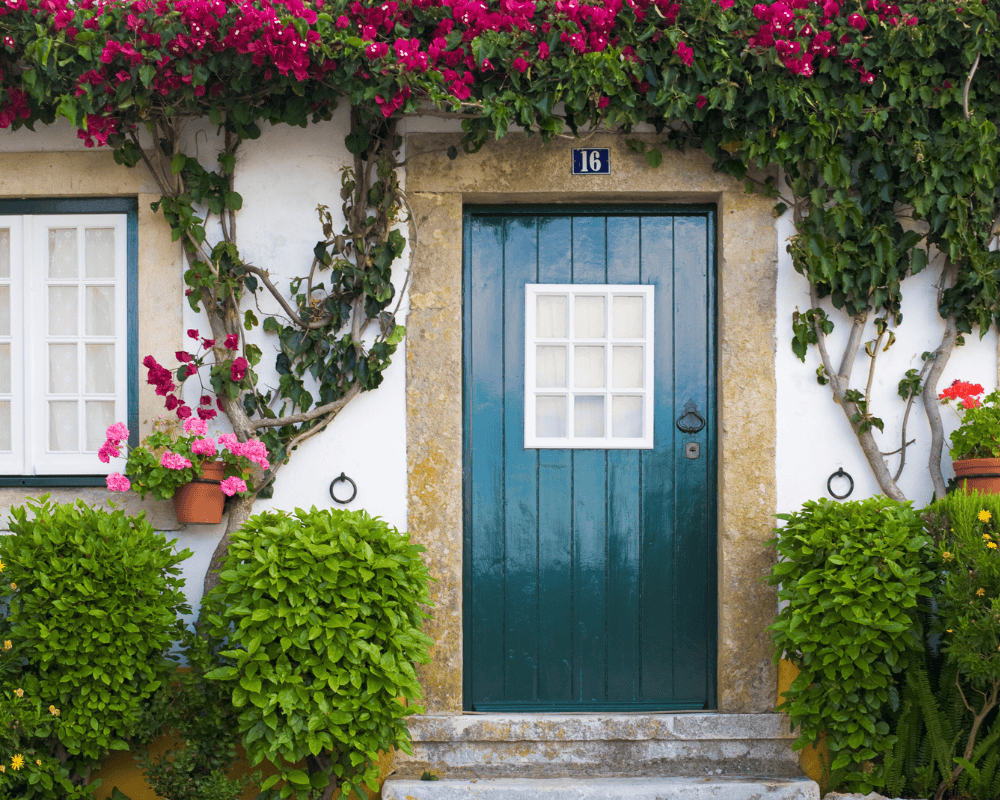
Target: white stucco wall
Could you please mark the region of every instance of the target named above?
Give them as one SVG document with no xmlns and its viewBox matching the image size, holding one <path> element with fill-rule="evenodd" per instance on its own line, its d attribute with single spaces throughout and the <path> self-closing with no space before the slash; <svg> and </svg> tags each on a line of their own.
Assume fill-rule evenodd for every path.
<svg viewBox="0 0 1000 800">
<path fill-rule="evenodd" d="M 810 308 L 808 282 L 793 269 L 786 245 L 793 231 L 790 212 L 777 222 L 779 259 L 777 294 L 777 359 L 778 409 L 777 484 L 778 512 L 791 512 L 806 500 L 828 497 L 827 479 L 841 467 L 854 478 L 855 488 L 849 499 L 861 499 L 882 493 L 844 413 L 833 401 L 830 386 L 820 386 L 815 379 L 820 360 L 817 350 L 811 347 L 803 365 L 792 352 L 792 312 Z M 874 432 L 883 453 L 900 448 L 900 431 L 906 404 L 897 394 L 898 382 L 909 369 L 922 370 L 922 354 L 938 347 L 945 327 L 936 310 L 936 286 L 941 274 L 941 259 L 934 259 L 925 271 L 903 282 L 902 324 L 895 331 L 897 339 L 888 352 L 879 352 L 869 411 L 884 421 L 884 433 Z M 930 451 L 930 434 L 922 401 L 919 397 L 910 412 L 906 431 L 907 441 L 916 440 L 906 451 L 906 464 L 899 480 L 901 491 L 919 507 L 932 500 L 933 490 L 927 465 Z M 995 328 L 980 340 L 978 330 L 966 337 L 966 344 L 954 350 L 938 387 L 939 392 L 957 378 L 981 384 L 989 391 L 997 387 L 997 337 Z M 838 367 L 852 321 L 828 302 L 823 305 L 837 326 L 829 339 L 830 360 Z M 851 386 L 864 392 L 870 361 L 862 347 L 853 369 Z M 941 409 L 946 436 L 958 425 L 958 416 L 946 406 Z M 848 481 L 836 478 L 831 487 L 840 495 L 849 489 Z M 953 476 L 947 447 L 942 459 L 946 480 Z M 899 454 L 885 457 L 893 475 L 899 461 Z M 870 321 L 863 342 L 877 338 Z"/>
</svg>

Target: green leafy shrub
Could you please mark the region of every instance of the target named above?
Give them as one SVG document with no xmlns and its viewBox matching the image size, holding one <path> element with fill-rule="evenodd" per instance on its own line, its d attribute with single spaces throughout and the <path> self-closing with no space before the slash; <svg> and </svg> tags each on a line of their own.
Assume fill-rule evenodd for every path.
<svg viewBox="0 0 1000 800">
<path fill-rule="evenodd" d="M 220 653 L 233 661 L 207 675 L 231 684 L 233 705 L 241 709 L 238 728 L 251 763 L 272 762 L 281 772 L 263 782 L 264 797 L 330 798 L 337 787 L 363 795 L 362 783 L 377 789 L 377 751 L 395 747 L 410 753 L 406 715 L 424 710 L 412 703 L 421 696 L 413 662 L 427 663 L 430 639 L 420 630 L 428 598 L 426 568 L 420 556 L 424 548 L 410 543 L 409 536 L 362 512 L 315 509 L 254 515 L 232 538 L 218 588 L 205 601 L 206 616 L 215 636 L 228 636 L 231 649 Z"/>
<path fill-rule="evenodd" d="M 223 642 L 186 631 L 183 651 L 189 667 L 177 672 L 171 681 L 156 693 L 147 707 L 148 730 L 143 738 L 152 741 L 155 737 L 168 734 L 178 743 L 155 756 L 147 748 L 139 758 L 147 782 L 158 796 L 172 800 L 237 800 L 252 781 L 259 780 L 259 776 L 228 777 L 237 756 L 236 746 L 239 740 L 237 710 L 232 706 L 230 688 L 221 682 L 206 679 L 206 673 L 219 665 L 218 650 Z"/>
<path fill-rule="evenodd" d="M 27 703 L 16 706 L 22 739 L 15 744 L 33 755 L 22 769 L 2 773 L 26 781 L 11 797 L 57 799 L 76 796 L 59 783 L 67 779 L 77 786 L 86 784 L 91 767 L 111 749 L 128 749 L 128 740 L 141 724 L 143 706 L 177 667 L 167 652 L 184 629 L 178 615 L 187 611 L 178 564 L 191 553 L 178 551 L 141 516 L 129 517 L 122 510 L 103 511 L 78 500 L 75 505 L 50 504 L 47 496 L 11 510 L 10 536 L 0 536 L 0 560 L 5 565 L 1 593 L 7 605 L 3 631 L 15 656 L 0 674 L 0 691 L 5 698 L 13 693 Z"/>
<path fill-rule="evenodd" d="M 798 513 L 776 515 L 785 523 L 771 543 L 780 558 L 767 582 L 779 586 L 778 599 L 786 602 L 771 628 L 777 661 L 783 654 L 801 670 L 778 709 L 788 712 L 792 726 L 801 726 L 796 750 L 817 741 L 824 730 L 831 757 L 831 787 L 845 783 L 851 790 L 866 793 L 883 785 L 883 765 L 876 760 L 894 741 L 883 712 L 899 703 L 893 674 L 904 669 L 911 655 L 922 651 L 918 602 L 929 595 L 934 574 L 924 564 L 931 543 L 911 505 L 877 497 L 855 502 L 837 503 L 826 500 L 806 502 Z"/>
<path fill-rule="evenodd" d="M 979 738 L 980 729 L 993 716 L 1000 700 L 1000 496 L 958 493 L 950 494 L 927 507 L 924 519 L 936 545 L 932 552 L 931 567 L 944 578 L 935 584 L 936 626 L 945 660 L 958 670 L 957 690 L 967 714 L 962 733 L 951 746 L 951 758 L 946 760 L 951 776 L 943 774 L 938 794 L 953 785 L 976 790 L 971 796 L 995 799 L 989 794 L 995 782 L 1000 785 L 996 772 L 1000 758 L 989 752 L 1000 739 L 1000 728 L 995 724 L 983 739 Z"/>
</svg>

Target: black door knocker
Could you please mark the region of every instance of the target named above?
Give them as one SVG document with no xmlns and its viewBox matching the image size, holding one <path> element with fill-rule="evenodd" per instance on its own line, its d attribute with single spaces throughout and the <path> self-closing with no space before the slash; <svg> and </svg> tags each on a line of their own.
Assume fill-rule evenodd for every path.
<svg viewBox="0 0 1000 800">
<path fill-rule="evenodd" d="M 357 495 L 357 484 L 343 472 L 331 482 L 329 491 L 332 498 L 337 504 L 345 505 L 354 500 Z M 352 490 L 352 494 L 346 499 L 339 499 L 334 492 L 335 485 L 341 482 L 345 482 L 350 483 Z"/>
<path fill-rule="evenodd" d="M 698 411 L 696 401 L 690 400 L 684 405 L 684 413 L 677 420 L 676 424 L 679 430 L 686 433 L 698 433 L 705 425 L 705 419 Z"/>
</svg>

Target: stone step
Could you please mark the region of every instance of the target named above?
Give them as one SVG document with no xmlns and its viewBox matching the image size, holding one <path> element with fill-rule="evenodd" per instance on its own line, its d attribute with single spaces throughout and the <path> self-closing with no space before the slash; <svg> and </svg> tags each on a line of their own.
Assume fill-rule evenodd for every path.
<svg viewBox="0 0 1000 800">
<path fill-rule="evenodd" d="M 412 716 L 408 721 L 414 749 L 411 757 L 397 752 L 395 763 L 398 778 L 419 778 L 424 771 L 449 779 L 596 777 L 642 777 L 688 776 L 697 778 L 729 776 L 772 777 L 801 777 L 797 754 L 790 749 L 794 738 L 787 717 L 779 714 L 639 713 L 631 714 L 493 714 Z"/>
<path fill-rule="evenodd" d="M 534 800 L 539 797 L 548 800 L 820 800 L 820 791 L 817 783 L 807 779 L 756 779 L 732 777 L 691 778 L 673 777 L 640 777 L 632 778 L 481 779 L 428 781 L 390 779 L 385 782 L 382 792 L 383 800 Z"/>
</svg>

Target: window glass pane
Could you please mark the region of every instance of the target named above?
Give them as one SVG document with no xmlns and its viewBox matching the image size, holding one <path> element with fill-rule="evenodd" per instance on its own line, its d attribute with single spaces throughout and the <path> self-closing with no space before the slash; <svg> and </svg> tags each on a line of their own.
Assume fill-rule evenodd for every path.
<svg viewBox="0 0 1000 800">
<path fill-rule="evenodd" d="M 49 260 L 48 277 L 56 279 L 74 278 L 78 277 L 77 228 L 53 228 L 48 231 L 49 249 Z"/>
<path fill-rule="evenodd" d="M 11 410 L 11 403 L 3 400 L 0 404 L 0 451 L 12 452 L 12 433 Z"/>
<path fill-rule="evenodd" d="M 612 400 L 612 437 L 617 438 L 642 438 L 643 416 L 643 397 L 630 397 L 614 396 Z"/>
<path fill-rule="evenodd" d="M 11 344 L 0 344 L 0 393 L 7 394 L 11 392 Z"/>
<path fill-rule="evenodd" d="M 49 326 L 49 335 L 78 335 L 78 288 L 71 286 L 50 286 L 48 290 Z"/>
<path fill-rule="evenodd" d="M 86 315 L 87 319 L 86 326 L 86 335 L 115 335 L 114 306 L 114 287 L 88 287 L 86 296 L 87 304 Z"/>
<path fill-rule="evenodd" d="M 605 297 L 577 296 L 575 300 L 574 317 L 574 335 L 579 338 L 603 338 L 605 334 Z"/>
<path fill-rule="evenodd" d="M 11 336 L 11 331 L 10 286 L 0 286 L 0 336 Z"/>
<path fill-rule="evenodd" d="M 104 443 L 107 429 L 115 422 L 115 405 L 113 401 L 108 402 L 100 401 L 87 401 L 86 406 L 87 440 L 86 451 L 98 451 Z"/>
<path fill-rule="evenodd" d="M 566 321 L 568 308 L 568 298 L 564 296 L 538 295 L 536 306 L 536 336 L 542 338 L 565 338 L 567 334 L 567 325 Z"/>
<path fill-rule="evenodd" d="M 85 232 L 85 260 L 86 278 L 113 278 L 115 273 L 115 228 L 87 228 Z"/>
<path fill-rule="evenodd" d="M 566 347 L 556 346 L 537 346 L 536 351 L 536 386 L 540 388 L 566 388 Z"/>
<path fill-rule="evenodd" d="M 78 382 L 77 375 L 78 369 L 76 344 L 49 344 L 48 348 L 49 354 L 49 392 L 65 394 L 77 392 Z"/>
<path fill-rule="evenodd" d="M 639 296 L 614 296 L 612 301 L 613 309 L 613 335 L 617 338 L 640 338 L 644 337 L 643 318 L 643 298 Z"/>
<path fill-rule="evenodd" d="M 613 349 L 612 388 L 643 388 L 643 347 L 615 346 Z"/>
<path fill-rule="evenodd" d="M 601 396 L 575 396 L 574 401 L 574 432 L 576 437 L 604 437 L 604 404 L 605 398 Z"/>
<path fill-rule="evenodd" d="M 0 278 L 10 278 L 10 266 L 11 262 L 10 249 L 10 230 L 7 228 L 0 228 Z"/>
<path fill-rule="evenodd" d="M 574 387 L 579 388 L 602 388 L 605 384 L 605 347 L 583 346 L 576 346 L 574 350 Z"/>
<path fill-rule="evenodd" d="M 567 438 L 567 397 L 540 396 L 536 398 L 536 433 L 537 437 L 558 438 Z"/>
<path fill-rule="evenodd" d="M 115 344 L 87 344 L 85 352 L 86 360 L 85 370 L 86 378 L 86 392 L 91 393 L 115 393 L 115 366 L 114 362 Z"/>
<path fill-rule="evenodd" d="M 53 401 L 49 403 L 49 450 L 55 452 L 79 452 L 78 433 L 77 402 Z"/>
</svg>

